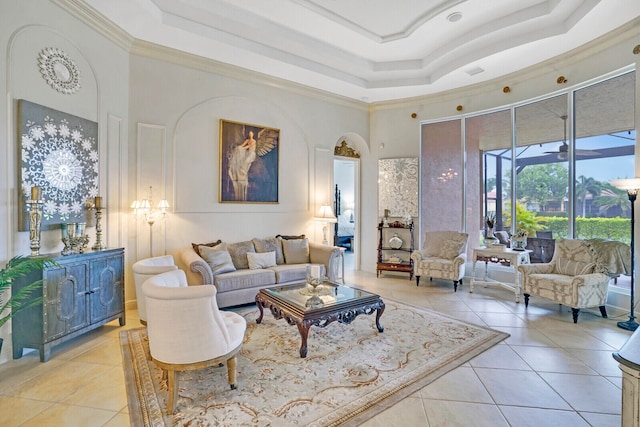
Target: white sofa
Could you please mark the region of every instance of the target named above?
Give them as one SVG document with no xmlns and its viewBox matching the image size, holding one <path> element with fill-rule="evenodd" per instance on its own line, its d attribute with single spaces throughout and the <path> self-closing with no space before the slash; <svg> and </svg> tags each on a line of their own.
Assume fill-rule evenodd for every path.
<svg viewBox="0 0 640 427">
<path fill-rule="evenodd" d="M 234 243 L 217 242 L 204 244 L 194 244 L 181 250 L 180 257 L 185 266 L 189 285 L 214 285 L 217 289 L 217 302 L 219 307 L 227 307 L 251 303 L 255 301 L 255 296 L 260 289 L 277 285 L 299 283 L 305 280 L 306 264 L 324 264 L 329 280 L 336 280 L 339 271 L 341 253 L 338 247 L 309 242 L 307 238 L 289 238 L 278 236 L 273 238 L 256 238 L 246 241 Z"/>
</svg>

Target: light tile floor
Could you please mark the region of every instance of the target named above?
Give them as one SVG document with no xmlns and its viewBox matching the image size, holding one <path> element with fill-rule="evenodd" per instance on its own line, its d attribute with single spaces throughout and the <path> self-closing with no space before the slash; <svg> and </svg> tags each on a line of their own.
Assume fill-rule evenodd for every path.
<svg viewBox="0 0 640 427">
<path fill-rule="evenodd" d="M 514 302 L 512 292 L 502 288 L 477 286 L 469 294 L 467 281 L 455 294 L 451 282 L 421 280 L 420 288 L 405 275 L 384 274 L 380 279 L 369 273 L 346 271 L 347 281 L 391 299 L 439 311 L 463 320 L 508 332 L 511 337 L 449 373 L 365 423 L 367 427 L 388 426 L 619 426 L 621 407 L 621 374 L 611 354 L 624 344 L 631 333 L 616 327 L 616 320 L 626 320 L 628 314 L 609 309 L 609 319 L 601 318 L 597 309 L 581 311 L 578 323 L 573 325 L 570 308 L 535 298 L 528 308 Z M 50 362 L 40 364 L 37 352 L 31 351 L 22 358 L 0 365 L 0 426 L 129 426 L 129 421 L 118 337 L 120 330 L 117 321 L 54 348 Z M 139 327 L 137 311 L 128 310 L 126 328 Z"/>
</svg>

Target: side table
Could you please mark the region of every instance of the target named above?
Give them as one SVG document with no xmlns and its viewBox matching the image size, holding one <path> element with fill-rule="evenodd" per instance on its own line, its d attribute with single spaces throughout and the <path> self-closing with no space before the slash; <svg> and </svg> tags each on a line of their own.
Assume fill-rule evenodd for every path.
<svg viewBox="0 0 640 427">
<path fill-rule="evenodd" d="M 521 284 L 520 274 L 517 269 L 518 265 L 529 264 L 531 250 L 517 251 L 511 249 L 495 250 L 485 247 L 473 248 L 473 262 L 471 279 L 469 293 L 473 292 L 474 283 L 477 282 L 485 284 L 495 284 L 514 291 L 516 304 L 520 302 Z M 488 263 L 500 264 L 506 266 L 513 267 L 515 271 L 515 283 L 513 284 L 493 280 L 488 277 Z M 476 264 L 479 261 L 485 262 L 485 267 L 484 278 L 478 281 L 475 276 Z"/>
</svg>

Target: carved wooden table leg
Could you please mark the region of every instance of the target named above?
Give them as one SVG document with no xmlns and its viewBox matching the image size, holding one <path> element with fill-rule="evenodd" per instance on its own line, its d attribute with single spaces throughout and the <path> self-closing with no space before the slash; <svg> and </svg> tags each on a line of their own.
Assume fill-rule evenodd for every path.
<svg viewBox="0 0 640 427">
<path fill-rule="evenodd" d="M 260 313 L 258 318 L 256 319 L 256 323 L 259 324 L 260 324 L 263 318 L 264 312 L 262 304 L 259 298 L 259 295 L 257 295 L 255 301 L 256 299 L 256 304 L 258 308 Z"/>
<path fill-rule="evenodd" d="M 301 337 L 301 341 L 300 354 L 301 358 L 306 358 L 308 349 L 307 344 L 307 340 L 310 327 L 310 323 L 304 321 L 302 322 L 298 322 L 297 325 Z"/>
<path fill-rule="evenodd" d="M 382 302 L 381 301 L 380 308 L 377 309 L 376 318 L 376 326 L 378 330 L 378 331 L 382 333 L 384 331 L 384 327 L 380 325 L 379 321 L 385 309 L 385 304 Z"/>
</svg>

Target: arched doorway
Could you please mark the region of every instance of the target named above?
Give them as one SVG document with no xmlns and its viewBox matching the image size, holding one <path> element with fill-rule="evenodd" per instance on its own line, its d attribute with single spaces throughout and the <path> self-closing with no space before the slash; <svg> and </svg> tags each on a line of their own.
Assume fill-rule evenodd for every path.
<svg viewBox="0 0 640 427">
<path fill-rule="evenodd" d="M 360 210 L 360 153 L 344 138 L 334 147 L 333 176 L 333 186 L 334 190 L 333 201 L 333 207 L 338 221 L 334 227 L 334 245 L 339 246 L 345 249 L 345 271 L 351 271 L 359 269 L 359 250 Z"/>
</svg>

